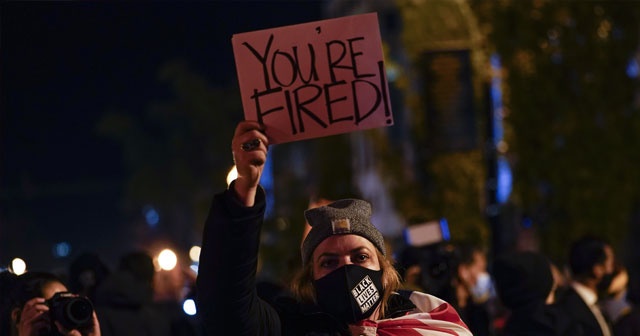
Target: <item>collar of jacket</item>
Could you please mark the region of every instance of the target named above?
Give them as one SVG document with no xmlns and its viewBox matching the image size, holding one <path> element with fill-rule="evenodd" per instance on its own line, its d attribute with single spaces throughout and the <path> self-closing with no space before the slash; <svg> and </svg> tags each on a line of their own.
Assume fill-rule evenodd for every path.
<svg viewBox="0 0 640 336">
<path fill-rule="evenodd" d="M 387 313 L 383 318 L 394 318 L 406 315 L 415 309 L 417 307 L 408 299 L 413 291 L 407 290 L 401 290 L 390 296 L 389 300 Z"/>
</svg>

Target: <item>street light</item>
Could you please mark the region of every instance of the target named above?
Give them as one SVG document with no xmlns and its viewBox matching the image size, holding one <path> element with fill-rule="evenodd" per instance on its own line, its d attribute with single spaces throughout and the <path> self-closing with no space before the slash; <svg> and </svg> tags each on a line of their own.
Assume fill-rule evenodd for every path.
<svg viewBox="0 0 640 336">
<path fill-rule="evenodd" d="M 158 258 L 158 264 L 162 270 L 169 271 L 173 269 L 174 269 L 177 264 L 177 258 L 176 253 L 169 249 L 164 249 L 159 253 Z"/>
</svg>

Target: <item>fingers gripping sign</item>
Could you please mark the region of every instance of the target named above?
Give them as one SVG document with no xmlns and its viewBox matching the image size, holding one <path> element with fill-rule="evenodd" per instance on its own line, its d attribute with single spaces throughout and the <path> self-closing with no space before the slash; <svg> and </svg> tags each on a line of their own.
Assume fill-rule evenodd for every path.
<svg viewBox="0 0 640 336">
<path fill-rule="evenodd" d="M 232 142 L 232 151 L 234 160 L 238 173 L 238 177 L 234 184 L 234 190 L 238 199 L 247 206 L 253 206 L 255 194 L 263 171 L 267 156 L 269 142 L 264 132 L 264 126 L 254 121 L 242 121 L 237 125 Z"/>
</svg>

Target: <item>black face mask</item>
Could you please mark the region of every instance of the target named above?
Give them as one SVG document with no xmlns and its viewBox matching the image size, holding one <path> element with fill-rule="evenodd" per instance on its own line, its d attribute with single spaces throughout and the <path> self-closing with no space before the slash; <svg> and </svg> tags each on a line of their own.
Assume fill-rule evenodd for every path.
<svg viewBox="0 0 640 336">
<path fill-rule="evenodd" d="M 339 320 L 348 324 L 368 318 L 374 311 L 380 303 L 383 295 L 382 280 L 382 271 L 377 271 L 355 265 L 346 265 L 333 271 L 320 279 L 314 281 L 316 292 L 317 302 L 324 311 L 339 319 Z"/>
<path fill-rule="evenodd" d="M 612 297 L 615 294 L 609 293 L 609 290 L 613 281 L 613 280 L 618 273 L 614 272 L 615 273 L 609 273 L 605 274 L 597 285 L 597 290 L 599 299 L 604 299 Z"/>
</svg>

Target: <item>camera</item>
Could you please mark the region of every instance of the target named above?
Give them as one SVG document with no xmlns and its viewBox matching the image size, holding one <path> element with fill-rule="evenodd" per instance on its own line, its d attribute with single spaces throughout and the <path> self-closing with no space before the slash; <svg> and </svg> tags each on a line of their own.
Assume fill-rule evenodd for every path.
<svg viewBox="0 0 640 336">
<path fill-rule="evenodd" d="M 52 321 L 58 321 L 65 328 L 69 330 L 75 329 L 79 329 L 83 327 L 91 326 L 93 313 L 94 310 L 91 301 L 85 297 L 81 297 L 69 292 L 57 292 L 53 297 L 46 301 L 49 308 L 50 317 Z"/>
</svg>

